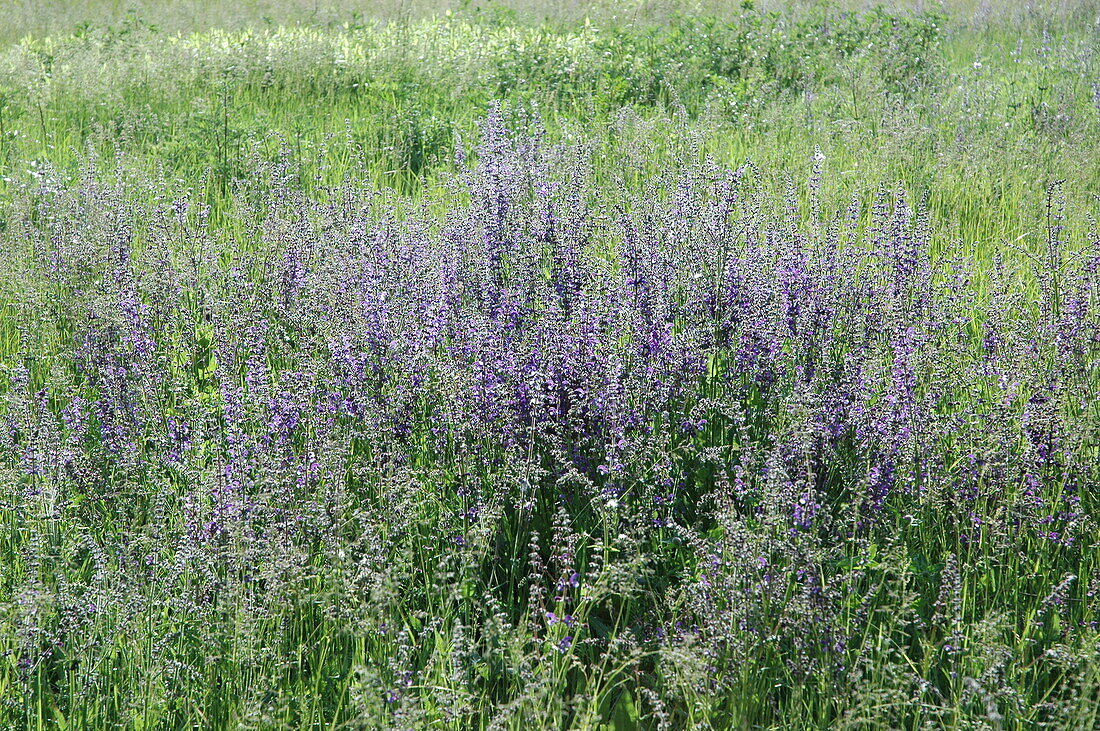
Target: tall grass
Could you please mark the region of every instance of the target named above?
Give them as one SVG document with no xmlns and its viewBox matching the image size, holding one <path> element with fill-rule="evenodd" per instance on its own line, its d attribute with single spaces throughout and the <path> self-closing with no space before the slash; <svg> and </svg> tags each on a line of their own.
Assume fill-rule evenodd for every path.
<svg viewBox="0 0 1100 731">
<path fill-rule="evenodd" d="M 98 5 L 113 17 L 85 24 L 80 7 L 59 4 L 0 55 L 0 160 L 4 166 L 0 295 L 0 725 L 13 728 L 903 728 L 1100 728 L 1097 483 L 1100 478 L 1100 280 L 1097 27 L 1089 4 L 1020 13 L 1017 26 L 970 8 L 849 10 L 819 3 L 780 13 L 751 3 L 706 14 L 689 5 L 585 6 L 546 15 L 468 3 L 435 15 L 404 4 L 366 19 L 334 4 L 211 5 L 195 4 L 164 10 L 141 4 Z"/>
</svg>

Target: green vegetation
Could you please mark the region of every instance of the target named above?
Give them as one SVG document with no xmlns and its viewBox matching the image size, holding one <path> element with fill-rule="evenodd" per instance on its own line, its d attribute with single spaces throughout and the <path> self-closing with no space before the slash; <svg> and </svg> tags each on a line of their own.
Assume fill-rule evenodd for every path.
<svg viewBox="0 0 1100 731">
<path fill-rule="evenodd" d="M 220 187 L 242 172 L 255 145 L 269 152 L 288 142 L 301 160 L 314 160 L 325 141 L 351 139 L 363 149 L 367 173 L 379 184 L 410 192 L 448 168 L 457 135 L 474 138 L 474 124 L 494 100 L 537 111 L 553 135 L 582 133 L 604 148 L 608 171 L 619 168 L 613 159 L 642 144 L 655 171 L 676 151 L 664 149 L 669 120 L 699 136 L 698 150 L 734 166 L 748 159 L 767 170 L 806 174 L 815 144 L 825 153 L 834 202 L 899 181 L 916 193 L 930 192 L 930 207 L 952 236 L 974 242 L 1016 238 L 1032 231 L 1047 182 L 1063 178 L 1071 195 L 1094 190 L 1100 174 L 1096 137 L 1096 29 L 1082 10 L 1080 24 L 1037 15 L 1019 31 L 1006 24 L 956 27 L 943 12 L 899 13 L 878 9 L 854 14 L 822 3 L 795 16 L 746 10 L 722 20 L 676 12 L 655 25 L 619 21 L 519 25 L 504 7 L 462 8 L 446 16 L 373 23 L 358 16 L 320 26 L 264 24 L 240 30 L 207 29 L 172 36 L 135 13 L 108 27 L 84 22 L 67 33 L 23 39 L 7 48 L 0 65 L 0 156 L 11 174 L 44 160 L 74 172 L 90 146 L 109 159 L 120 145 L 133 164 L 190 182 L 209 174 Z M 331 176 L 343 175 L 346 157 L 325 168 Z"/>
<path fill-rule="evenodd" d="M 21 729 L 288 728 L 833 728 L 1100 729 L 1100 533 L 1096 521 L 1100 444 L 1100 7 L 1090 1 L 996 11 L 952 2 L 869 7 L 831 3 L 574 3 L 565 8 L 499 3 L 181 2 L 10 3 L 0 61 L 0 413 L 9 425 L 0 433 L 0 727 Z"/>
</svg>

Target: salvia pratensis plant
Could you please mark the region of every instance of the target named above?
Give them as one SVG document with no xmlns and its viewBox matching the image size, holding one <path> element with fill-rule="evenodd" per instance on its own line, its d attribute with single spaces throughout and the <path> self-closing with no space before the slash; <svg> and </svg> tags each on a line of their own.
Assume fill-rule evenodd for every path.
<svg viewBox="0 0 1100 731">
<path fill-rule="evenodd" d="M 818 149 L 809 180 L 774 185 L 756 165 L 729 169 L 699 153 L 637 187 L 595 185 L 589 146 L 550 143 L 536 114 L 518 120 L 494 106 L 480 127 L 480 143 L 458 157 L 445 208 L 399 203 L 362 178 L 304 183 L 292 155 L 255 153 L 214 226 L 203 194 L 168 181 L 90 167 L 75 181 L 46 169 L 18 189 L 3 236 L 10 258 L 3 386 L 4 566 L 0 571 L 0 715 L 8 725 L 116 727 L 655 728 L 843 727 L 1067 728 L 1095 722 L 1098 598 L 1096 507 L 1100 276 L 1095 232 L 1080 249 L 1065 234 L 1075 215 L 1052 186 L 1045 248 L 994 264 L 978 282 L 966 257 L 936 250 L 928 205 L 890 185 L 835 211 L 821 193 L 831 169 Z M 110 690 L 141 685 L 140 698 Z"/>
</svg>

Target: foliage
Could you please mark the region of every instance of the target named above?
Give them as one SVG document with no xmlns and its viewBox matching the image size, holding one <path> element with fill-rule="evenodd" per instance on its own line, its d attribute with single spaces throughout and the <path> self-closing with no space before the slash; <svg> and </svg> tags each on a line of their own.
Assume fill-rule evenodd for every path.
<svg viewBox="0 0 1100 731">
<path fill-rule="evenodd" d="M 723 16 L 671 11 L 662 25 L 634 20 L 527 23 L 518 12 L 467 7 L 444 17 L 164 31 L 155 17 L 23 39 L 0 53 L 0 158 L 4 165 L 0 309 L 0 725 L 12 728 L 1097 728 L 1099 719 L 1100 244 L 1095 222 L 1100 92 L 1085 83 L 1095 69 L 1096 28 L 1074 19 L 1011 31 L 939 14 L 846 11 L 824 3 L 781 14 L 744 5 Z"/>
</svg>

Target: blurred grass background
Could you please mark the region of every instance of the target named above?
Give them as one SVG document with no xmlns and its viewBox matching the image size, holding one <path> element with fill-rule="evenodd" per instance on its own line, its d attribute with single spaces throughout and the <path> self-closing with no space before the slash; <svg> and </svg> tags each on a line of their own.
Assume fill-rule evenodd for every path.
<svg viewBox="0 0 1100 731">
<path fill-rule="evenodd" d="M 597 175 L 614 177 L 624 155 L 643 161 L 642 171 L 657 171 L 686 150 L 668 144 L 670 127 L 685 131 L 697 141 L 690 154 L 710 154 L 730 165 L 749 159 L 771 173 L 807 176 L 816 145 L 826 157 L 825 201 L 840 205 L 851 196 L 898 184 L 927 199 L 943 239 L 978 246 L 1026 237 L 1035 229 L 1047 183 L 1061 179 L 1074 202 L 1086 201 L 1100 178 L 1099 20 L 1096 2 L 1020 3 L 822 3 L 591 2 L 543 3 L 286 1 L 96 2 L 15 2 L 0 10 L 7 43 L 0 57 L 0 158 L 5 183 L 48 163 L 74 174 L 89 148 L 110 159 L 120 147 L 131 161 L 185 182 L 208 180 L 211 201 L 226 195 L 249 154 L 271 154 L 285 144 L 328 179 L 340 177 L 352 163 L 346 141 L 362 149 L 360 174 L 404 194 L 428 191 L 449 168 L 456 142 L 471 139 L 492 100 L 539 117 L 555 140 L 583 135 L 602 147 Z"/>
</svg>

